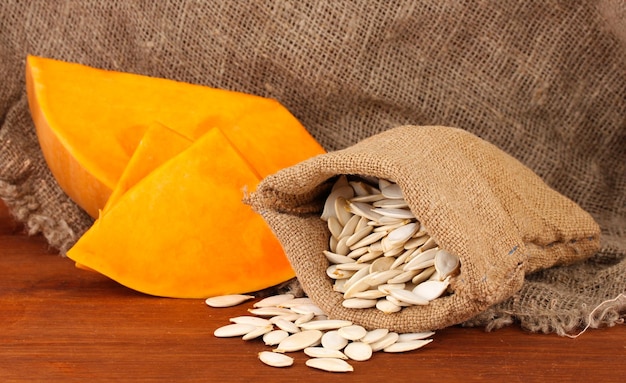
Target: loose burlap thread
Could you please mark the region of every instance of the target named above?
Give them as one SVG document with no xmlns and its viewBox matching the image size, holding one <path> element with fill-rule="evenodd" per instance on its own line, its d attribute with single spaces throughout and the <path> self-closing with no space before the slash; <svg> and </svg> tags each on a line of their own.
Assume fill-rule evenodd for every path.
<svg viewBox="0 0 626 383">
<path fill-rule="evenodd" d="M 566 333 L 587 326 L 598 327 L 620 323 L 626 310 L 623 300 L 613 300 L 626 292 L 626 74 L 626 12 L 620 0 L 467 2 L 431 0 L 365 1 L 263 1 L 224 2 L 183 0 L 176 2 L 65 0 L 50 2 L 9 0 L 0 2 L 0 124 L 0 196 L 31 233 L 43 233 L 54 248 L 67 249 L 92 222 L 66 197 L 53 180 L 40 153 L 28 111 L 23 77 L 26 54 L 35 54 L 99 67 L 167 78 L 246 92 L 277 99 L 298 117 L 315 138 L 329 151 L 346 148 L 369 136 L 399 125 L 445 125 L 461 128 L 491 142 L 529 167 L 553 188 L 573 200 L 594 217 L 602 229 L 602 247 L 594 257 L 584 263 L 547 269 L 527 276 L 521 290 L 512 297 L 488 309 L 464 324 L 495 328 L 515 322 L 532 331 Z"/>
<path fill-rule="evenodd" d="M 468 320 L 489 307 L 514 295 L 522 286 L 525 274 L 556 265 L 570 264 L 595 254 L 599 247 L 600 230 L 592 217 L 573 202 L 550 188 L 528 168 L 496 147 L 467 132 L 454 128 L 435 126 L 404 126 L 385 131 L 345 149 L 321 155 L 265 178 L 247 200 L 266 220 L 280 241 L 306 293 L 331 317 L 344 318 L 369 328 L 385 328 L 400 332 L 418 332 L 444 328 Z M 329 249 L 329 230 L 320 217 L 323 203 L 328 193 L 328 184 L 342 174 L 372 176 L 394 181 L 400 186 L 410 209 L 440 247 L 458 256 L 461 261 L 460 273 L 451 280 L 452 294 L 435 300 L 426 305 L 408 307 L 397 313 L 389 315 L 377 309 L 350 309 L 342 306 L 343 294 L 335 291 L 326 273 L 329 263 L 322 252 Z"/>
</svg>

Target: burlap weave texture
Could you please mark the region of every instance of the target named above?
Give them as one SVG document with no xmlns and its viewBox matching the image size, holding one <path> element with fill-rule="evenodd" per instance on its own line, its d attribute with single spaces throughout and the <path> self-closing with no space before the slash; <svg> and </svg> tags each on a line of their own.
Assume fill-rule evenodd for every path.
<svg viewBox="0 0 626 383">
<path fill-rule="evenodd" d="M 33 233 L 43 232 L 54 247 L 67 248 L 92 222 L 65 197 L 46 170 L 36 142 L 27 107 L 24 85 L 24 60 L 28 53 L 96 66 L 226 88 L 276 98 L 286 106 L 327 150 L 339 150 L 381 131 L 404 124 L 453 126 L 472 132 L 522 161 L 549 185 L 590 212 L 602 229 L 602 249 L 593 259 L 581 265 L 552 269 L 530 275 L 518 295 L 487 311 L 472 324 L 497 326 L 518 320 L 529 330 L 565 332 L 592 322 L 594 326 L 616 323 L 625 310 L 622 302 L 603 307 L 597 318 L 589 318 L 595 307 L 626 292 L 626 149 L 626 91 L 625 14 L 623 2 L 612 0 L 566 2 L 553 0 L 474 2 L 429 0 L 421 1 L 206 1 L 146 2 L 131 0 L 24 1 L 8 0 L 0 3 L 0 122 L 0 195 L 14 213 Z"/>
<path fill-rule="evenodd" d="M 526 167 L 494 146 L 462 130 L 436 126 L 402 126 L 370 137 L 348 148 L 317 156 L 265 178 L 247 201 L 262 214 L 281 242 L 307 294 L 331 316 L 345 318 L 368 328 L 385 328 L 400 332 L 417 332 L 443 328 L 470 319 L 492 305 L 512 296 L 521 288 L 525 274 L 556 265 L 570 264 L 595 254 L 599 247 L 599 228 L 590 216 L 571 201 L 548 187 Z M 400 313 L 386 314 L 377 309 L 348 309 L 342 306 L 343 294 L 336 292 L 326 274 L 329 264 L 322 252 L 329 249 L 329 231 L 320 219 L 321 203 L 328 194 L 328 184 L 340 174 L 373 176 L 397 182 L 410 209 L 440 247 L 458 255 L 461 261 L 460 273 L 451 280 L 452 295 L 434 300 L 429 305 L 404 308 Z"/>
</svg>

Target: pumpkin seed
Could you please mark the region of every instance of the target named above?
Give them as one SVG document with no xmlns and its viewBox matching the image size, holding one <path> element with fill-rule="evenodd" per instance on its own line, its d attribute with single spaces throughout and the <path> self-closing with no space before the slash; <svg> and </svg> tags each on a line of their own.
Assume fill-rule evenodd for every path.
<svg viewBox="0 0 626 383">
<path fill-rule="evenodd" d="M 345 359 L 349 358 L 342 352 L 338 350 L 322 347 L 308 347 L 303 350 L 306 355 L 313 358 L 330 358 Z"/>
<path fill-rule="evenodd" d="M 338 330 L 332 330 L 325 333 L 324 334 L 321 339 L 321 343 L 324 348 L 332 349 L 337 350 L 341 350 L 345 348 L 349 341 L 340 335 L 339 336 Z"/>
<path fill-rule="evenodd" d="M 420 340 L 413 340 L 400 342 L 396 342 L 382 349 L 385 352 L 402 352 L 411 351 L 422 347 L 431 342 L 432 342 L 432 339 L 424 339 Z"/>
<path fill-rule="evenodd" d="M 347 320 L 338 320 L 329 319 L 325 320 L 312 321 L 301 324 L 300 327 L 305 330 L 324 330 L 339 329 L 339 328 L 352 325 L 352 322 Z"/>
<path fill-rule="evenodd" d="M 263 341 L 265 345 L 272 346 L 277 345 L 291 334 L 283 330 L 273 330 L 263 335 Z"/>
<path fill-rule="evenodd" d="M 359 325 L 351 325 L 342 327 L 337 330 L 339 335 L 348 340 L 353 340 L 351 341 L 359 340 L 367 334 L 367 330 L 363 327 Z"/>
<path fill-rule="evenodd" d="M 271 322 L 267 319 L 254 316 L 240 316 L 236 317 L 230 318 L 230 322 L 235 323 L 248 324 L 256 326 L 266 326 L 271 324 Z"/>
<path fill-rule="evenodd" d="M 263 351 L 258 353 L 258 356 L 261 361 L 266 364 L 273 367 L 287 367 L 293 365 L 294 359 L 287 355 L 279 353 L 268 351 Z"/>
<path fill-rule="evenodd" d="M 256 327 L 255 329 L 243 335 L 242 339 L 244 340 L 248 340 L 255 339 L 264 335 L 272 331 L 273 327 L 270 323 L 269 325 Z"/>
<path fill-rule="evenodd" d="M 214 336 L 219 337 L 233 337 L 242 336 L 256 329 L 258 327 L 250 324 L 234 323 L 220 327 L 214 331 Z"/>
<path fill-rule="evenodd" d="M 232 295 L 226 295 L 211 297 L 206 299 L 205 302 L 208 306 L 218 308 L 230 307 L 238 305 L 248 300 L 256 298 L 251 295 L 234 294 Z"/>
<path fill-rule="evenodd" d="M 343 352 L 350 359 L 357 361 L 365 361 L 371 358 L 373 352 L 372 348 L 369 344 L 361 342 L 350 342 L 345 348 Z"/>
<path fill-rule="evenodd" d="M 257 302 L 252 305 L 256 308 L 266 307 L 277 306 L 281 303 L 294 299 L 294 294 L 278 294 L 280 295 L 275 295 L 264 298 Z"/>
<path fill-rule="evenodd" d="M 282 353 L 286 352 L 290 352 L 302 350 L 313 345 L 318 342 L 321 338 L 323 334 L 320 330 L 304 330 L 293 334 L 281 341 L 273 351 Z"/>
<path fill-rule="evenodd" d="M 334 358 L 311 358 L 306 361 L 305 364 L 310 367 L 330 372 L 349 372 L 353 371 L 353 367 L 348 363 L 342 359 Z"/>
<path fill-rule="evenodd" d="M 372 343 L 376 342 L 380 340 L 389 333 L 389 329 L 375 329 L 367 332 L 367 333 L 360 341 L 364 343 Z"/>
</svg>

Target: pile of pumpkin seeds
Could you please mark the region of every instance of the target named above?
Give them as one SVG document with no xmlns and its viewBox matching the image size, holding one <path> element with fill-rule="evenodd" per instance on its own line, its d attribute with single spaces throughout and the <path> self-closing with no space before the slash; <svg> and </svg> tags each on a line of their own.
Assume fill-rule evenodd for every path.
<svg viewBox="0 0 626 383">
<path fill-rule="evenodd" d="M 424 305 L 449 292 L 449 279 L 459 270 L 460 264 L 458 257 L 440 247 L 410 210 L 399 185 L 393 181 L 364 176 L 351 176 L 341 175 L 336 180 L 325 202 L 321 218 L 327 222 L 330 233 L 329 250 L 323 251 L 330 264 L 327 270 L 328 277 L 334 280 L 333 289 L 343 295 L 343 307 L 358 309 L 375 307 L 386 313 L 398 312 L 405 306 Z"/>
<path fill-rule="evenodd" d="M 422 347 L 431 342 L 434 332 L 408 333 L 401 334 L 384 329 L 367 330 L 363 327 L 346 320 L 329 319 L 317 305 L 307 297 L 297 298 L 290 294 L 282 294 L 264 298 L 258 301 L 248 310 L 249 314 L 230 318 L 230 323 L 214 330 L 215 337 L 240 337 L 247 342 L 260 338 L 265 345 L 273 348 L 258 353 L 259 360 L 272 367 L 288 367 L 294 364 L 294 358 L 287 353 L 302 351 L 310 358 L 304 363 L 309 367 L 331 372 L 349 372 L 355 370 L 349 361 L 368 361 L 374 352 L 380 351 L 394 353 L 411 351 Z M 231 307 L 256 297 L 249 295 L 226 295 L 206 299 L 206 304 L 212 307 Z"/>
</svg>

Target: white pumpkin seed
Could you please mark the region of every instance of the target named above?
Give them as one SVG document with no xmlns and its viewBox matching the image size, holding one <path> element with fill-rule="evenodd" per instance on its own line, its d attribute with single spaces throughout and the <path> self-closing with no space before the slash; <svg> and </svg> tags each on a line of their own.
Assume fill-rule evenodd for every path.
<svg viewBox="0 0 626 383">
<path fill-rule="evenodd" d="M 324 312 L 320 307 L 313 303 L 306 303 L 308 304 L 303 304 L 292 306 L 290 309 L 294 312 L 298 314 L 304 314 L 313 313 L 316 315 L 324 315 Z"/>
<path fill-rule="evenodd" d="M 418 284 L 423 282 L 429 279 L 436 271 L 434 266 L 431 266 L 431 267 L 424 269 L 417 274 L 411 281 L 412 283 L 417 285 Z"/>
<path fill-rule="evenodd" d="M 353 367 L 348 363 L 342 359 L 334 358 L 311 358 L 306 361 L 305 364 L 310 367 L 330 372 L 349 372 L 353 371 Z"/>
<path fill-rule="evenodd" d="M 349 252 L 349 253 L 346 255 L 352 259 L 357 259 L 366 254 L 370 252 L 368 247 L 363 247 L 356 249 Z M 358 259 L 357 262 L 359 262 Z"/>
<path fill-rule="evenodd" d="M 431 331 L 427 331 L 425 332 L 409 333 L 405 333 L 399 334 L 399 338 L 398 338 L 397 342 L 403 342 L 415 340 L 420 340 L 425 339 L 435 334 L 435 332 Z"/>
<path fill-rule="evenodd" d="M 293 322 L 297 320 L 301 317 L 301 314 L 298 314 L 293 312 L 289 314 L 278 315 L 271 317 L 268 320 L 274 325 L 277 321 L 282 320 Z"/>
<path fill-rule="evenodd" d="M 455 272 L 459 268 L 460 262 L 458 257 L 452 254 L 445 250 L 441 249 L 436 253 L 434 266 L 439 274 L 440 278 L 444 279 Z"/>
<path fill-rule="evenodd" d="M 351 246 L 350 245 L 349 249 L 354 250 L 361 247 L 371 245 L 385 237 L 388 234 L 385 232 L 373 232 Z"/>
<path fill-rule="evenodd" d="M 320 330 L 305 330 L 293 334 L 281 341 L 273 351 L 278 352 L 292 352 L 302 350 L 315 344 L 320 340 L 323 334 Z M 313 323 L 312 321 L 307 323 Z"/>
<path fill-rule="evenodd" d="M 380 251 L 373 251 L 367 247 L 363 247 L 359 249 L 366 249 L 366 253 L 359 257 L 356 262 L 361 264 L 364 263 L 371 262 L 376 260 L 383 254 L 382 250 Z"/>
<path fill-rule="evenodd" d="M 382 299 L 377 301 L 376 308 L 383 312 L 387 314 L 389 314 L 400 311 L 402 307 L 399 305 L 397 305 L 386 299 Z"/>
<path fill-rule="evenodd" d="M 390 345 L 382 349 L 384 352 L 395 353 L 411 351 L 422 347 L 431 342 L 432 342 L 432 339 L 424 339 L 420 340 L 413 340 L 401 342 L 397 342 Z"/>
<path fill-rule="evenodd" d="M 341 233 L 344 228 L 339 221 L 336 216 L 332 216 L 328 218 L 328 222 L 327 222 L 329 230 L 332 236 L 338 239 L 341 238 Z"/>
<path fill-rule="evenodd" d="M 338 330 L 332 330 L 323 334 L 321 340 L 321 344 L 324 348 L 336 350 L 340 350 L 344 349 L 349 342 L 348 340 L 339 335 Z"/>
<path fill-rule="evenodd" d="M 414 219 L 416 218 L 413 213 L 409 210 L 405 209 L 383 208 L 373 208 L 371 212 L 387 217 L 401 219 Z"/>
<path fill-rule="evenodd" d="M 373 352 L 372 348 L 369 344 L 361 342 L 350 342 L 345 348 L 343 352 L 350 359 L 357 361 L 365 361 L 371 358 Z"/>
<path fill-rule="evenodd" d="M 277 305 L 278 307 L 285 308 L 289 308 L 300 305 L 309 304 L 314 304 L 313 300 L 307 297 L 302 297 L 298 298 L 295 298 L 281 303 Z"/>
<path fill-rule="evenodd" d="M 256 327 L 255 329 L 243 335 L 242 339 L 244 340 L 248 340 L 255 339 L 264 335 L 272 331 L 273 327 L 271 324 L 269 325 Z"/>
<path fill-rule="evenodd" d="M 418 248 L 424 244 L 428 241 L 430 237 L 427 235 L 421 235 L 423 236 L 415 237 L 415 236 L 407 241 L 404 245 L 404 248 L 408 250 L 409 249 L 414 249 Z"/>
<path fill-rule="evenodd" d="M 402 198 L 392 199 L 387 198 L 373 202 L 373 206 L 375 207 L 388 208 L 408 208 L 408 205 L 404 199 Z"/>
<path fill-rule="evenodd" d="M 374 261 L 369 268 L 369 272 L 372 273 L 374 272 L 390 270 L 394 262 L 394 258 L 390 258 L 384 257 L 385 258 L 380 258 Z"/>
<path fill-rule="evenodd" d="M 210 297 L 205 300 L 205 302 L 208 306 L 218 308 L 230 307 L 238 305 L 244 302 L 256 298 L 251 295 L 235 294 L 230 295 L 225 295 Z"/>
<path fill-rule="evenodd" d="M 360 340 L 361 342 L 371 344 L 369 343 L 374 343 L 380 340 L 389 333 L 389 329 L 375 329 L 367 332 L 367 334 Z"/>
<path fill-rule="evenodd" d="M 414 305 L 427 305 L 430 301 L 426 299 L 419 295 L 410 291 L 402 289 L 396 289 L 390 291 L 390 295 L 395 298 L 403 302 Z"/>
<path fill-rule="evenodd" d="M 372 289 L 361 292 L 354 294 L 354 298 L 358 298 L 371 300 L 375 299 L 382 298 L 386 295 L 385 293 L 377 289 L 377 287 L 373 287 Z"/>
<path fill-rule="evenodd" d="M 419 228 L 419 224 L 412 222 L 399 227 L 395 229 L 388 233 L 387 238 L 390 241 L 394 244 L 400 244 L 403 246 L 413 235 Z"/>
<path fill-rule="evenodd" d="M 257 302 L 253 304 L 253 307 L 258 308 L 264 307 L 277 306 L 281 303 L 294 299 L 294 294 L 278 294 L 280 295 L 275 295 L 264 298 Z"/>
<path fill-rule="evenodd" d="M 356 216 L 358 215 L 353 215 L 348 221 L 345 226 L 342 227 L 336 237 L 338 238 L 349 237 L 355 233 L 355 230 L 361 218 L 362 217 Z M 329 230 L 330 228 L 330 220 L 329 222 Z M 331 233 L 333 233 L 333 230 L 331 230 Z M 338 220 L 337 223 L 339 223 Z"/>
<path fill-rule="evenodd" d="M 395 277 L 402 273 L 403 271 L 399 269 L 393 269 L 389 270 L 379 271 L 374 272 L 363 278 L 363 280 L 371 286 L 377 286 L 381 284 L 386 284 L 390 279 Z"/>
<path fill-rule="evenodd" d="M 263 335 L 263 341 L 265 345 L 272 346 L 277 345 L 282 341 L 287 338 L 290 334 L 287 332 L 283 330 L 273 330 Z"/>
<path fill-rule="evenodd" d="M 338 220 L 341 225 L 345 226 L 352 216 L 353 214 L 349 208 L 350 206 L 346 198 L 339 196 L 335 201 L 335 213 Z"/>
<path fill-rule="evenodd" d="M 298 326 L 302 324 L 310 321 L 313 320 L 316 315 L 315 312 L 311 312 L 303 314 L 300 317 L 295 320 L 294 324 L 298 325 Z"/>
<path fill-rule="evenodd" d="M 372 232 L 374 228 L 371 226 L 366 226 L 353 234 L 347 239 L 346 244 L 349 247 L 351 247 L 367 236 Z M 350 249 L 353 250 L 355 249 Z"/>
<path fill-rule="evenodd" d="M 338 264 L 336 265 L 337 269 L 337 270 L 352 271 L 356 271 L 360 270 L 364 268 L 369 268 L 370 264 L 365 263 L 351 262 L 353 263 Z"/>
<path fill-rule="evenodd" d="M 267 306 L 269 307 L 264 307 L 249 309 L 248 312 L 255 315 L 263 317 L 267 317 L 283 315 L 290 315 L 294 313 L 286 308 Z"/>
<path fill-rule="evenodd" d="M 300 327 L 294 323 L 290 321 L 288 321 L 284 319 L 279 319 L 274 322 L 274 323 L 278 328 L 285 331 L 289 333 L 295 333 L 300 332 Z"/>
<path fill-rule="evenodd" d="M 263 351 L 258 353 L 258 356 L 261 361 L 267 365 L 274 367 L 287 367 L 291 366 L 295 362 L 293 358 L 287 355 L 279 353 L 268 351 Z"/>
<path fill-rule="evenodd" d="M 230 324 L 217 328 L 214 332 L 214 336 L 219 337 L 235 337 L 242 336 L 256 329 L 258 327 L 250 324 L 232 323 L 234 324 Z"/>
<path fill-rule="evenodd" d="M 381 218 L 381 214 L 373 212 L 374 208 L 373 205 L 367 203 L 361 202 L 350 202 L 348 205 L 349 210 L 354 214 L 364 217 L 371 221 L 376 221 Z"/>
<path fill-rule="evenodd" d="M 325 250 L 323 250 L 323 253 L 329 261 L 330 262 L 334 264 L 349 263 L 353 263 L 354 259 L 350 258 L 349 256 L 335 253 Z"/>
<path fill-rule="evenodd" d="M 354 197 L 354 190 L 349 185 L 345 176 L 341 175 L 335 182 L 325 202 L 323 210 L 321 217 L 323 220 L 327 221 L 330 216 L 336 216 L 335 209 L 335 200 L 340 196 L 348 199 Z"/>
<path fill-rule="evenodd" d="M 308 347 L 303 350 L 306 355 L 313 358 L 330 358 L 345 359 L 349 359 L 344 353 L 339 350 L 322 347 Z"/>
<path fill-rule="evenodd" d="M 405 283 L 400 283 L 398 284 L 383 284 L 378 286 L 378 290 L 382 292 L 387 295 L 389 295 L 393 289 L 404 289 L 406 285 Z"/>
<path fill-rule="evenodd" d="M 271 322 L 267 319 L 254 316 L 237 316 L 239 317 L 234 317 L 229 319 L 229 321 L 233 323 L 248 324 L 256 326 L 266 326 L 271 324 Z"/>
<path fill-rule="evenodd" d="M 404 198 L 404 197 L 403 193 L 399 185 L 395 183 L 390 183 L 390 184 L 386 186 L 381 188 L 381 192 L 386 198 L 393 199 L 400 199 Z"/>
<path fill-rule="evenodd" d="M 339 329 L 339 328 L 352 325 L 352 322 L 347 320 L 329 319 L 324 320 L 320 320 L 307 322 L 300 325 L 301 329 L 306 330 L 330 330 Z"/>
<path fill-rule="evenodd" d="M 372 351 L 376 352 L 384 349 L 397 341 L 399 337 L 399 334 L 395 332 L 388 332 L 384 337 L 377 341 L 369 344 L 371 345 Z"/>
<path fill-rule="evenodd" d="M 441 296 L 446 290 L 450 282 L 444 281 L 426 281 L 419 284 L 413 289 L 413 293 L 420 296 L 429 301 L 433 300 Z"/>
<path fill-rule="evenodd" d="M 418 273 L 419 275 L 419 271 L 413 270 L 408 270 L 410 271 L 405 271 L 392 278 L 390 278 L 387 282 L 387 283 L 392 284 L 401 283 L 405 283 L 411 281 Z"/>
<path fill-rule="evenodd" d="M 342 327 L 337 330 L 339 335 L 350 341 L 355 341 L 360 339 L 367 334 L 367 330 L 363 327 L 359 325 L 354 325 Z"/>
<path fill-rule="evenodd" d="M 327 268 L 326 273 L 330 278 L 335 279 L 345 279 L 353 275 L 354 273 L 353 271 L 347 270 L 338 269 L 336 265 L 332 265 Z"/>
<path fill-rule="evenodd" d="M 362 298 L 355 297 L 355 298 L 344 299 L 342 302 L 342 306 L 348 308 L 361 309 L 375 307 L 377 302 L 378 296 L 374 299 L 370 299 Z"/>
</svg>

